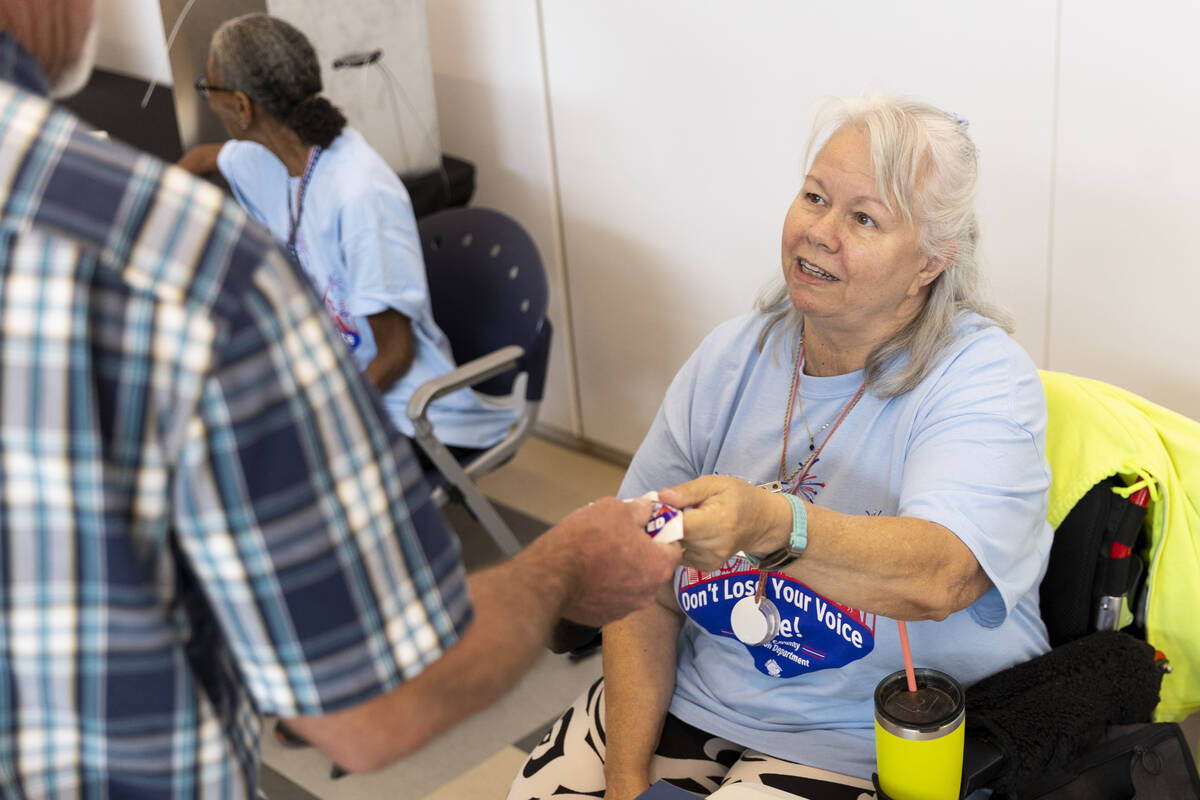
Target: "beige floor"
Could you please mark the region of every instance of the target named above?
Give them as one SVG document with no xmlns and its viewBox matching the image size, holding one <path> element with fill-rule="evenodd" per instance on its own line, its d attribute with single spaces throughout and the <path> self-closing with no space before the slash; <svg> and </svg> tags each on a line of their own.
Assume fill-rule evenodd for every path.
<svg viewBox="0 0 1200 800">
<path fill-rule="evenodd" d="M 512 508 L 542 520 L 555 521 L 600 496 L 616 494 L 626 468 L 551 443 L 541 438 L 530 437 L 510 463 L 481 479 L 479 485 L 488 496 Z"/>
<path fill-rule="evenodd" d="M 513 775 L 524 761 L 524 753 L 511 745 L 554 717 L 601 673 L 598 655 L 577 663 L 547 652 L 518 686 L 502 700 L 408 758 L 379 773 L 329 780 L 327 761 L 310 750 L 284 750 L 269 736 L 263 740 L 265 762 L 321 800 L 378 800 L 385 797 L 400 800 L 485 800 L 503 798 Z M 512 462 L 480 482 L 489 497 L 549 524 L 597 497 L 617 492 L 624 468 L 532 437 Z M 1195 714 L 1183 724 L 1194 754 L 1200 740 L 1200 714 Z"/>
</svg>

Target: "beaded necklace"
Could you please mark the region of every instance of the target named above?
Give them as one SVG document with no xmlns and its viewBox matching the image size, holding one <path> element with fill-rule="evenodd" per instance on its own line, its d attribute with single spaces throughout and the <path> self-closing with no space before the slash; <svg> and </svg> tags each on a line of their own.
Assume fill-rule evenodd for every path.
<svg viewBox="0 0 1200 800">
<path fill-rule="evenodd" d="M 789 398 L 783 426 L 783 439 L 778 476 L 779 483 L 789 484 L 799 476 L 800 480 L 795 485 L 808 476 L 808 470 L 818 457 L 844 419 L 860 400 L 865 390 L 865 380 L 837 418 L 832 423 L 832 427 L 822 441 L 819 447 L 815 446 L 815 437 L 809 432 L 811 455 L 785 479 L 788 442 L 795 404 L 799 394 L 799 384 L 801 368 L 804 359 L 805 347 L 804 337 L 801 336 L 794 365 L 789 392 Z M 831 425 L 827 424 L 818 433 Z M 801 414 L 803 418 L 803 410 L 801 406 Z"/>
<path fill-rule="evenodd" d="M 287 191 L 289 228 L 287 243 L 287 249 L 298 263 L 299 257 L 297 243 L 300 222 L 303 211 L 305 195 L 317 163 L 323 151 L 320 146 L 314 146 L 310 149 L 305 169 L 297 191 L 296 207 L 294 213 L 291 193 Z"/>
<path fill-rule="evenodd" d="M 780 627 L 780 615 L 774 603 L 765 597 L 768 569 L 759 567 L 755 593 L 738 601 L 731 612 L 730 624 L 735 637 L 746 644 L 754 646 L 766 644 L 774 638 Z M 801 335 L 793 370 L 786 413 L 783 428 L 783 441 L 777 480 L 780 486 L 785 486 L 800 476 L 790 491 L 793 495 L 808 475 L 808 471 L 845 418 L 863 396 L 866 384 L 866 379 L 832 424 L 831 428 L 819 446 L 815 446 L 815 436 L 810 432 L 810 455 L 798 468 L 785 478 L 788 442 L 792 417 L 799 391 L 799 379 L 805 351 L 804 339 Z M 827 425 L 818 430 L 818 434 L 831 425 Z"/>
</svg>

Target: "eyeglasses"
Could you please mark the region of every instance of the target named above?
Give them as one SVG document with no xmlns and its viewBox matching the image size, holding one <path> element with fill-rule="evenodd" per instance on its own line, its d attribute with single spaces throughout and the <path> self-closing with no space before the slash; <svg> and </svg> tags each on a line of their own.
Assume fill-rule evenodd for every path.
<svg viewBox="0 0 1200 800">
<path fill-rule="evenodd" d="M 202 99 L 207 99 L 210 93 L 215 92 L 233 92 L 237 90 L 210 84 L 205 76 L 199 76 L 194 83 L 194 88 Z"/>
</svg>

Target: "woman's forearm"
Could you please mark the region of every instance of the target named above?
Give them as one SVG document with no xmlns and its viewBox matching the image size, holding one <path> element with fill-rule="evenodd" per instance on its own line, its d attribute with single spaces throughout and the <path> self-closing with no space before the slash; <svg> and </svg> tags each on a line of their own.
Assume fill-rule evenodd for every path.
<svg viewBox="0 0 1200 800">
<path fill-rule="evenodd" d="M 941 619 L 970 605 L 988 590 L 992 584 L 971 551 L 957 536 L 941 525 L 921 519 L 901 517 L 872 517 L 847 515 L 810 505 L 808 509 L 810 530 L 809 543 L 804 555 L 783 571 L 822 595 L 851 606 L 897 619 Z"/>
<path fill-rule="evenodd" d="M 657 603 L 603 629 L 603 656 L 605 683 L 605 720 L 606 742 L 605 774 L 609 798 L 633 797 L 649 786 L 649 767 L 658 743 L 675 683 L 677 637 L 683 622 L 682 614 Z"/>
<path fill-rule="evenodd" d="M 782 571 L 826 597 L 855 608 L 898 619 L 940 619 L 971 604 L 992 586 L 971 550 L 945 526 L 917 518 L 848 515 L 805 502 L 807 544 L 802 556 Z M 792 508 L 787 498 L 726 476 L 709 476 L 659 492 L 662 500 L 685 508 L 686 565 L 713 571 L 739 550 L 762 557 L 788 545 L 793 523 Z"/>
<path fill-rule="evenodd" d="M 365 375 L 381 394 L 387 392 L 409 369 L 413 363 L 415 352 L 415 344 L 410 319 L 392 308 L 384 311 L 367 317 L 376 344 L 377 354 L 363 371 Z"/>
<path fill-rule="evenodd" d="M 197 145 L 182 156 L 177 165 L 195 175 L 202 176 L 218 172 L 218 157 L 223 143 Z"/>
<path fill-rule="evenodd" d="M 992 586 L 970 549 L 946 527 L 918 518 L 849 515 L 806 503 L 807 545 L 802 556 L 781 571 L 797 579 L 821 595 L 856 608 L 900 620 L 941 619 L 971 604 Z M 757 490 L 762 515 L 769 529 L 756 546 L 760 555 L 788 545 L 792 524 L 791 507 L 783 497 Z"/>
</svg>

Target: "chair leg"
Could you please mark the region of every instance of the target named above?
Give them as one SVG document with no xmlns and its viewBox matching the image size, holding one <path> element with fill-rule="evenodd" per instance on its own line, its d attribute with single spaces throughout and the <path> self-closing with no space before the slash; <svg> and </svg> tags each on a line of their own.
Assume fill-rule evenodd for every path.
<svg viewBox="0 0 1200 800">
<path fill-rule="evenodd" d="M 485 530 L 505 554 L 511 556 L 516 555 L 523 547 L 492 505 L 472 483 L 468 486 L 456 486 L 462 495 L 464 502 Z"/>
<path fill-rule="evenodd" d="M 446 447 L 434 437 L 432 424 L 423 417 L 414 420 L 415 438 L 418 445 L 423 448 L 429 459 L 448 481 L 447 493 L 460 492 L 468 508 L 496 543 L 503 553 L 510 556 L 517 554 L 522 548 L 520 543 L 492 505 L 487 500 L 469 475 Z"/>
</svg>

